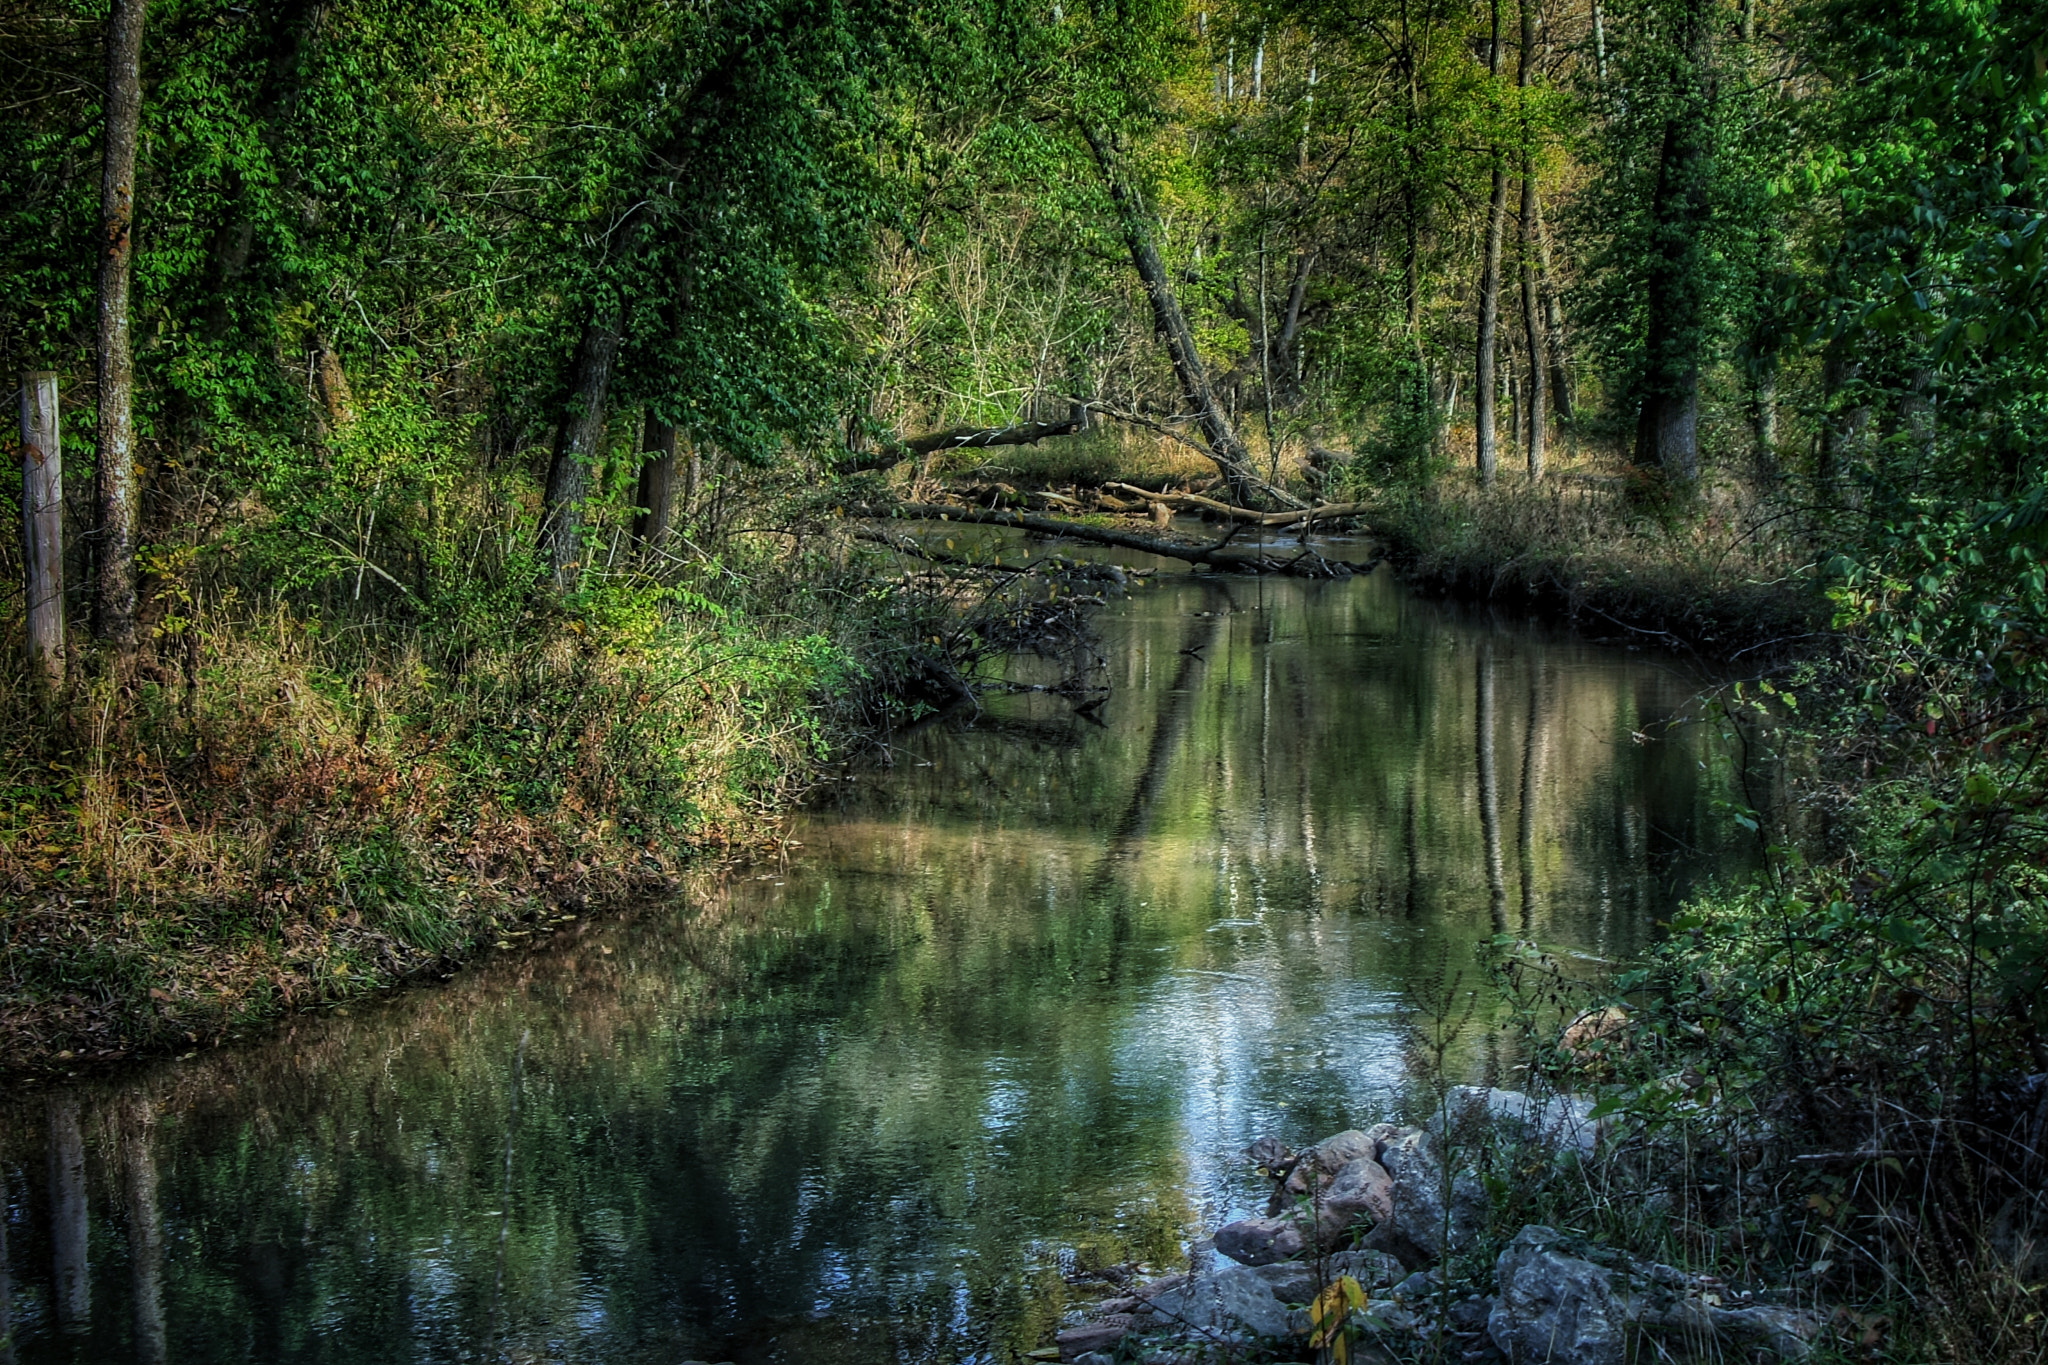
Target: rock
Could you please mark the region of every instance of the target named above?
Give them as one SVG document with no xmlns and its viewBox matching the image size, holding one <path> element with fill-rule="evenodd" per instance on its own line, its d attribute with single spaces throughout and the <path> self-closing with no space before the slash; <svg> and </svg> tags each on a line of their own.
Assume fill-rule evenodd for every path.
<svg viewBox="0 0 2048 1365">
<path fill-rule="evenodd" d="M 1113 1351 L 1115 1346 L 1130 1331 L 1131 1321 L 1126 1318 L 1120 1321 L 1115 1319 L 1092 1323 L 1059 1332 L 1056 1337 L 1060 1361 L 1073 1362 L 1083 1355 L 1099 1351 Z"/>
<path fill-rule="evenodd" d="M 1307 1248 L 1309 1239 L 1301 1220 L 1292 1216 L 1270 1216 L 1242 1220 L 1227 1225 L 1217 1231 L 1214 1238 L 1216 1251 L 1246 1266 L 1259 1266 L 1294 1259 Z"/>
<path fill-rule="evenodd" d="M 1388 1252 L 1413 1269 L 1431 1264 L 1466 1244 L 1484 1219 L 1485 1192 L 1472 1175 L 1461 1173 L 1452 1183 L 1446 1208 L 1444 1168 L 1429 1134 L 1419 1129 L 1404 1129 L 1380 1146 L 1380 1162 L 1393 1180 L 1392 1212 L 1378 1222 L 1362 1243 L 1366 1248 Z"/>
<path fill-rule="evenodd" d="M 1321 1202 L 1323 1208 L 1346 1216 L 1346 1224 L 1361 1214 L 1371 1217 L 1376 1223 L 1394 1217 L 1394 1181 L 1390 1173 L 1372 1156 L 1361 1156 L 1342 1167 L 1323 1194 Z"/>
<path fill-rule="evenodd" d="M 1486 1332 L 1494 1303 L 1491 1297 L 1473 1295 L 1451 1306 L 1448 1315 L 1450 1326 L 1461 1334 L 1474 1335 Z"/>
<path fill-rule="evenodd" d="M 1155 1323 L 1179 1325 L 1202 1332 L 1234 1337 L 1251 1336 L 1275 1338 L 1290 1336 L 1307 1328 L 1307 1314 L 1288 1308 L 1274 1293 L 1272 1281 L 1281 1278 L 1256 1267 L 1234 1266 L 1189 1281 L 1157 1295 L 1148 1295 L 1148 1308 Z"/>
<path fill-rule="evenodd" d="M 1438 1276 L 1433 1272 L 1424 1270 L 1416 1272 L 1408 1276 L 1392 1287 L 1392 1293 L 1398 1298 L 1413 1300 L 1426 1299 L 1435 1293 L 1439 1280 Z"/>
<path fill-rule="evenodd" d="M 1533 1225 L 1524 1228 L 1501 1254 L 1496 1264 L 1499 1295 L 1488 1319 L 1488 1335 L 1512 1365 L 1626 1365 L 1629 1314 L 1624 1299 L 1615 1292 L 1615 1270 L 1576 1254 L 1577 1246 L 1551 1229 Z"/>
<path fill-rule="evenodd" d="M 1591 1118 L 1592 1099 L 1562 1094 L 1539 1100 L 1522 1092 L 1485 1087 L 1462 1086 L 1453 1089 L 1445 1101 L 1453 1137 L 1481 1123 L 1509 1129 L 1519 1136 L 1533 1137 L 1561 1150 L 1573 1150 L 1591 1156 L 1604 1135 L 1604 1124 Z M 1429 1131 L 1442 1138 L 1444 1113 L 1432 1115 Z"/>
<path fill-rule="evenodd" d="M 1305 1152 L 1283 1185 L 1275 1189 L 1267 1208 L 1268 1215 L 1275 1215 L 1288 1211 L 1309 1195 L 1311 1178 L 1321 1187 L 1327 1187 L 1344 1168 L 1359 1158 L 1376 1157 L 1376 1141 L 1366 1133 L 1355 1130 L 1347 1130 L 1325 1139 Z"/>
<path fill-rule="evenodd" d="M 1353 1251 L 1329 1256 L 1323 1259 L 1321 1285 L 1327 1285 L 1346 1275 L 1352 1276 L 1367 1290 L 1382 1288 L 1400 1278 L 1403 1273 L 1398 1261 L 1382 1253 Z M 1312 1302 L 1319 1290 L 1316 1262 L 1312 1261 L 1294 1261 L 1255 1268 L 1256 1272 L 1281 1302 L 1293 1305 L 1305 1305 Z"/>
<path fill-rule="evenodd" d="M 1586 1063 L 1627 1049 L 1630 1017 L 1626 1010 L 1618 1006 L 1583 1011 L 1567 1025 L 1560 1037 L 1559 1048 L 1576 1062 Z"/>
<path fill-rule="evenodd" d="M 1539 1225 L 1526 1226 L 1502 1253 L 1496 1267 L 1500 1293 L 1488 1317 L 1488 1335 L 1512 1365 L 1627 1365 L 1630 1334 L 1643 1331 L 1661 1337 L 1668 1353 L 1682 1358 L 1691 1347 L 1710 1360 L 1722 1358 L 1730 1345 L 1740 1351 L 1762 1350 L 1793 1359 L 1804 1358 L 1823 1324 L 1817 1314 L 1768 1304 L 1723 1303 L 1714 1283 L 1662 1265 L 1642 1262 Z"/>
</svg>

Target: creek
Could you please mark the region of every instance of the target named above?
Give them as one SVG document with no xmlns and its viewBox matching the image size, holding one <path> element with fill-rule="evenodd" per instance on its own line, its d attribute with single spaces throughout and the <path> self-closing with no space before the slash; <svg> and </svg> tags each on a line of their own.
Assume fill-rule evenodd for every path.
<svg viewBox="0 0 2048 1365">
<path fill-rule="evenodd" d="M 1675 661 L 1413 596 L 1383 571 L 1331 583 L 1168 571 L 1103 610 L 1099 630 L 1114 692 L 1093 722 L 1048 694 L 1009 695 L 925 723 L 839 771 L 792 824 L 787 858 L 694 883 L 671 901 L 563 927 L 545 947 L 495 956 L 442 985 L 287 1021 L 272 1035 L 76 1085 L 19 1090 L 0 1102 L 1 1281 L 16 1361 L 596 1362 L 1009 1360 L 1045 1339 L 1069 1277 L 1101 1263 L 1174 1264 L 1188 1240 L 1260 1200 L 1239 1152 L 1262 1133 L 1297 1143 L 1393 1114 L 1416 1084 L 1416 1039 L 1433 1017 L 1464 1018 L 1445 1065 L 1461 1081 L 1511 1063 L 1475 948 L 1500 933 L 1535 940 L 1589 973 L 1637 954 L 1691 886 L 1748 867 L 1754 840 L 1725 812 L 1736 778 L 1699 701 L 1704 680 Z"/>
</svg>

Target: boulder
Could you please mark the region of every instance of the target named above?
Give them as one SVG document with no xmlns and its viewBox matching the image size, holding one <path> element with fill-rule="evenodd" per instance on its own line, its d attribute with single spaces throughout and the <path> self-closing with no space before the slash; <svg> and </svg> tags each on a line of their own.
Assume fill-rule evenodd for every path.
<svg viewBox="0 0 2048 1365">
<path fill-rule="evenodd" d="M 1130 1330 L 1132 1320 L 1120 1316 L 1061 1331 L 1055 1337 L 1061 1362 L 1073 1362 L 1084 1355 L 1096 1352 L 1113 1352 L 1116 1345 Z"/>
<path fill-rule="evenodd" d="M 1445 1130 L 1444 1118 L 1447 1111 L 1453 1138 L 1480 1124 L 1506 1129 L 1520 1136 L 1537 1139 L 1559 1150 L 1572 1150 L 1591 1156 L 1604 1136 L 1605 1124 L 1590 1117 L 1594 1101 L 1582 1096 L 1557 1095 L 1539 1099 L 1518 1091 L 1462 1085 L 1451 1090 L 1444 1108 L 1430 1118 L 1429 1130 L 1441 1139 Z"/>
<path fill-rule="evenodd" d="M 1761 1351 L 1796 1360 L 1808 1354 L 1823 1322 L 1815 1313 L 1763 1303 L 1736 1302 L 1714 1281 L 1648 1262 L 1534 1224 L 1521 1230 L 1496 1262 L 1499 1293 L 1486 1322 L 1489 1337 L 1512 1365 L 1627 1365 L 1631 1336 L 1647 1333 L 1660 1339 L 1660 1358 L 1724 1359 L 1731 1347 L 1743 1353 Z"/>
<path fill-rule="evenodd" d="M 1215 1251 L 1246 1266 L 1260 1266 L 1293 1259 L 1307 1250 L 1309 1240 L 1303 1220 L 1293 1215 L 1245 1219 L 1227 1225 L 1217 1231 L 1214 1237 Z"/>
<path fill-rule="evenodd" d="M 1304 1152 L 1285 1182 L 1276 1188 L 1268 1203 L 1267 1214 L 1279 1215 L 1298 1205 L 1310 1192 L 1312 1179 L 1320 1187 L 1325 1187 L 1350 1163 L 1362 1157 L 1376 1157 L 1376 1141 L 1370 1134 L 1353 1129 L 1332 1135 Z M 1256 1143 L 1253 1152 L 1260 1151 Z"/>
<path fill-rule="evenodd" d="M 1359 1215 L 1369 1216 L 1375 1223 L 1394 1217 L 1394 1181 L 1390 1173 L 1372 1156 L 1361 1156 L 1344 1166 L 1323 1193 L 1321 1203 L 1323 1209 L 1344 1217 L 1346 1226 Z"/>
<path fill-rule="evenodd" d="M 1185 1282 L 1160 1294 L 1147 1296 L 1148 1325 L 1177 1325 L 1205 1335 L 1239 1339 L 1246 1336 L 1281 1338 L 1307 1329 L 1307 1314 L 1290 1308 L 1274 1293 L 1274 1282 L 1283 1278 L 1272 1273 L 1280 1267 L 1233 1266 Z"/>
<path fill-rule="evenodd" d="M 1474 1176 L 1462 1172 L 1451 1182 L 1447 1205 L 1444 1167 L 1429 1133 L 1411 1128 L 1399 1130 L 1380 1146 L 1380 1163 L 1392 1180 L 1391 1210 L 1363 1240 L 1362 1246 L 1394 1255 L 1411 1268 L 1423 1267 L 1464 1246 L 1482 1225 L 1485 1212 L 1485 1192 Z"/>
</svg>

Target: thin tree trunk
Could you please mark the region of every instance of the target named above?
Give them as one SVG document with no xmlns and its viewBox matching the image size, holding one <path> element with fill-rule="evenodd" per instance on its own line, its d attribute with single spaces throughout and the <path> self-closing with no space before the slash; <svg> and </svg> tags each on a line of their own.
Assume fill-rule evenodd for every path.
<svg viewBox="0 0 2048 1365">
<path fill-rule="evenodd" d="M 96 573 L 94 631 L 123 657 L 132 654 L 135 643 L 138 502 L 133 415 L 133 378 L 129 301 L 133 248 L 134 178 L 140 107 L 140 56 L 145 0 L 113 0 L 107 39 L 107 87 L 96 336 L 98 403 L 96 439 Z"/>
<path fill-rule="evenodd" d="M 1760 359 L 1754 382 L 1753 413 L 1757 476 L 1765 482 L 1777 482 L 1782 473 L 1777 451 L 1777 367 L 1775 355 L 1768 355 Z"/>
<path fill-rule="evenodd" d="M 63 505 L 58 375 L 37 370 L 22 376 L 21 438 L 23 451 L 22 518 L 27 638 L 31 663 L 49 690 L 60 688 L 64 679 Z"/>
<path fill-rule="evenodd" d="M 1540 193 L 1536 205 L 1539 282 L 1546 327 L 1546 346 L 1550 367 L 1549 397 L 1560 420 L 1568 423 L 1573 420 L 1573 407 L 1563 311 L 1553 269 L 1551 247 L 1547 229 L 1543 219 Z"/>
<path fill-rule="evenodd" d="M 1496 359 L 1500 282 L 1507 183 L 1505 169 L 1496 154 L 1488 213 L 1482 273 L 1480 282 L 1475 385 L 1476 464 L 1480 485 L 1490 487 L 1495 480 L 1498 464 L 1496 413 L 1498 386 Z M 1488 72 L 1497 79 L 1500 67 L 1501 20 L 1499 0 L 1493 0 Z"/>
<path fill-rule="evenodd" d="M 1543 321 L 1540 315 L 1536 252 L 1541 232 L 1538 210 L 1534 132 L 1525 113 L 1523 126 L 1522 177 L 1520 212 L 1521 254 L 1520 270 L 1527 369 L 1527 470 L 1531 482 L 1540 481 L 1544 473 L 1547 419 L 1546 388 L 1548 373 Z M 1537 30 L 1535 0 L 1522 0 L 1518 84 L 1526 92 L 1535 75 Z"/>
<path fill-rule="evenodd" d="M 658 551 L 665 546 L 671 522 L 678 442 L 676 427 L 649 414 L 645 422 L 642 443 L 642 459 L 636 503 L 640 510 L 635 522 L 634 535 L 641 543 Z"/>
<path fill-rule="evenodd" d="M 52 1295 L 54 1314 L 59 1324 L 83 1326 L 90 1317 L 90 1290 L 88 1212 L 84 1164 L 85 1157 L 78 1096 L 66 1093 L 52 1095 L 47 1104 L 47 1155 L 53 1267 Z"/>
<path fill-rule="evenodd" d="M 1699 354 L 1706 325 L 1704 230 L 1708 213 L 1706 182 L 1711 154 L 1710 127 L 1711 83 L 1706 69 L 1708 29 L 1705 0 L 1689 0 L 1679 36 L 1684 72 L 1673 110 L 1666 120 L 1652 211 L 1652 241 L 1645 301 L 1648 318 L 1643 391 L 1634 458 L 1639 465 L 1654 465 L 1673 478 L 1690 482 L 1698 475 Z"/>
<path fill-rule="evenodd" d="M 164 1365 L 167 1353 L 161 1290 L 162 1264 L 161 1222 L 158 1205 L 157 1172 L 152 1145 L 153 1116 L 147 1100 L 131 1095 L 125 1106 L 122 1140 L 131 1271 L 134 1357 L 138 1365 Z"/>
<path fill-rule="evenodd" d="M 603 312 L 591 318 L 579 343 L 570 391 L 562 409 L 544 497 L 542 540 L 556 588 L 565 590 L 575 583 L 582 555 L 581 520 L 594 466 L 603 452 L 606 406 L 620 339 L 616 316 Z"/>
<path fill-rule="evenodd" d="M 1127 181 L 1104 132 L 1089 127 L 1082 129 L 1108 185 L 1126 247 L 1144 287 L 1185 400 L 1194 413 L 1211 457 L 1231 490 L 1232 501 L 1249 506 L 1260 500 L 1256 495 L 1262 491 L 1299 507 L 1299 502 L 1260 486 L 1252 473 L 1249 455 L 1212 390 L 1191 329 L 1179 306 L 1167 272 L 1154 244 L 1146 209 L 1135 187 Z"/>
</svg>

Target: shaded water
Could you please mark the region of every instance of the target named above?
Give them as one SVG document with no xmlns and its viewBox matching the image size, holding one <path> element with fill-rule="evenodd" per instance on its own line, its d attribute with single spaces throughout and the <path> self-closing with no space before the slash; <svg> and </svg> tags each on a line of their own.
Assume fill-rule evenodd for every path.
<svg viewBox="0 0 2048 1365">
<path fill-rule="evenodd" d="M 1715 813 L 1728 771 L 1688 712 L 1699 685 L 1668 663 L 1413 599 L 1383 573 L 1336 583 L 1166 575 L 1105 612 L 1102 634 L 1116 690 L 1096 725 L 1049 696 L 1019 696 L 898 736 L 886 758 L 843 773 L 796 823 L 791 857 L 626 917 L 567 927 L 548 948 L 483 964 L 449 985 L 292 1022 L 271 1041 L 207 1052 L 110 1083 L 14 1094 L 0 1105 L 6 1304 L 19 1361 L 361 1361 L 1006 1360 L 1038 1343 L 1077 1257 L 1170 1264 L 1189 1236 L 1253 1202 L 1237 1151 L 1267 1131 L 1300 1143 L 1399 1106 L 1414 1011 L 1441 983 L 1478 988 L 1474 946 L 1504 931 L 1600 962 L 1628 958 L 1691 884 L 1743 862 L 1742 831 Z M 1452 1065 L 1476 1078 L 1501 1059 L 1483 1019 L 1461 1036 Z"/>
</svg>

